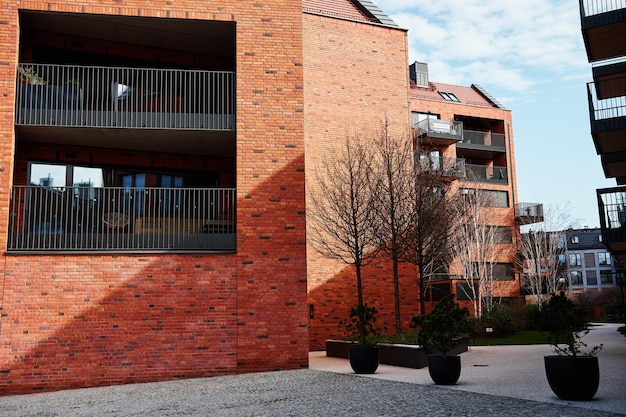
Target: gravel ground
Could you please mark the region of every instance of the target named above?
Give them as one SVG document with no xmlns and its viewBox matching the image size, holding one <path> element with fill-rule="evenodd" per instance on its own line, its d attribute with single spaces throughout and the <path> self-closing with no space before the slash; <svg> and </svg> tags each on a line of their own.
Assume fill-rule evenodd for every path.
<svg viewBox="0 0 626 417">
<path fill-rule="evenodd" d="M 452 387 L 433 386 L 427 370 L 381 366 L 376 374 L 365 376 L 352 374 L 347 360 L 326 357 L 322 351 L 311 353 L 310 369 L 115 386 L 13 396 L 0 397 L 0 416 L 72 417 L 77 416 L 330 416 L 533 416 L 626 416 L 626 339 L 615 331 L 617 325 L 596 327 L 588 336 L 588 344 L 604 343 L 606 348 L 600 353 L 601 383 L 594 401 L 570 402 L 559 400 L 549 389 L 542 367 L 542 355 L 551 353 L 548 345 L 477 347 L 462 355 L 463 369 L 459 383 Z"/>
</svg>

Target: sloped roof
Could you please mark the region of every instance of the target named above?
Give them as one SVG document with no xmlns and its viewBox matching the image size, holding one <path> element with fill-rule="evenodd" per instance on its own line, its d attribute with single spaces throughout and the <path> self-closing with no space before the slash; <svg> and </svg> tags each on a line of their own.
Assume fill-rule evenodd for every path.
<svg viewBox="0 0 626 417">
<path fill-rule="evenodd" d="M 505 108 L 479 85 L 473 85 L 469 87 L 440 83 L 436 83 L 430 82 L 428 88 L 411 85 L 411 99 L 425 99 L 450 103 L 451 101 L 445 99 L 440 93 L 450 93 L 454 94 L 461 104 L 465 104 L 486 107 Z"/>
<path fill-rule="evenodd" d="M 303 12 L 323 15 L 343 19 L 359 21 L 377 24 L 397 28 L 400 27 L 370 0 L 302 0 Z"/>
</svg>

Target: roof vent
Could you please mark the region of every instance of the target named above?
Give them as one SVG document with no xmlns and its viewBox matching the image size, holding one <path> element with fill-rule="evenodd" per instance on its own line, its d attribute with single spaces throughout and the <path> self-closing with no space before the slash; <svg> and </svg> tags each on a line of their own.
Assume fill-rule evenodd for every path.
<svg viewBox="0 0 626 417">
<path fill-rule="evenodd" d="M 429 87 L 428 64 L 426 63 L 415 62 L 409 66 L 410 79 L 418 86 L 423 87 Z"/>
</svg>

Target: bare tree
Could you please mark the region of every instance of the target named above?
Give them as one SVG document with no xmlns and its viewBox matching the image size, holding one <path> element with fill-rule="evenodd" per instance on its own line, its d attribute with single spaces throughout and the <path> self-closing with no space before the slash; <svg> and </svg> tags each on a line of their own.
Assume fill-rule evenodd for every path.
<svg viewBox="0 0 626 417">
<path fill-rule="evenodd" d="M 565 240 L 565 230 L 572 227 L 577 221 L 573 220 L 567 207 L 553 206 L 544 210 L 544 221 L 535 225 L 522 233 L 518 247 L 518 263 L 523 270 L 522 279 L 522 287 L 534 297 L 540 309 L 543 304 L 544 295 L 558 292 L 559 286 L 559 279 L 563 277 L 563 273 L 566 267 L 561 258 L 566 249 Z"/>
<path fill-rule="evenodd" d="M 490 203 L 488 194 L 478 189 L 462 189 L 460 192 L 462 204 L 457 205 L 457 214 L 460 221 L 451 246 L 453 259 L 466 284 L 463 290 L 468 298 L 472 300 L 475 315 L 480 318 L 484 313 L 492 310 L 494 302 L 494 268 L 502 251 L 497 244 L 502 243 L 504 229 L 496 225 L 490 224 L 494 221 L 488 210 Z"/>
<path fill-rule="evenodd" d="M 404 240 L 403 249 L 403 259 L 417 266 L 419 275 L 418 282 L 420 297 L 420 314 L 425 315 L 425 296 L 426 287 L 435 273 L 440 271 L 450 259 L 450 244 L 458 226 L 457 212 L 452 208 L 457 205 L 458 194 L 451 189 L 452 182 L 457 178 L 458 172 L 454 163 L 450 164 L 448 160 L 437 157 L 433 158 L 431 153 L 416 147 L 414 154 L 414 194 L 412 198 L 414 221 Z"/>
<path fill-rule="evenodd" d="M 376 151 L 372 166 L 376 180 L 371 183 L 380 188 L 375 194 L 378 198 L 379 232 L 379 246 L 383 253 L 392 261 L 393 274 L 395 324 L 396 333 L 402 333 L 400 302 L 399 273 L 399 264 L 403 255 L 403 244 L 416 221 L 414 209 L 415 203 L 415 193 L 413 150 L 412 140 L 406 137 L 392 137 L 389 132 L 389 127 L 386 121 L 378 133 L 374 143 Z"/>
<path fill-rule="evenodd" d="M 337 155 L 323 159 L 321 166 L 316 168 L 316 184 L 311 184 L 309 196 L 310 200 L 308 218 L 310 225 L 309 241 L 316 250 L 325 257 L 337 259 L 355 267 L 358 304 L 363 305 L 363 288 L 361 274 L 361 268 L 376 254 L 378 247 L 377 233 L 379 218 L 376 213 L 377 207 L 376 190 L 373 184 L 369 162 L 372 160 L 371 147 L 363 144 L 358 136 L 346 139 L 345 145 Z"/>
</svg>

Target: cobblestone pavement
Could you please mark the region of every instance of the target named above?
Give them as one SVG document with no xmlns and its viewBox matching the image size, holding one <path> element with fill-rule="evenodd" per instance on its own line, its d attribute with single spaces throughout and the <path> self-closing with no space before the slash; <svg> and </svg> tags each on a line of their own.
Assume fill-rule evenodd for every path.
<svg viewBox="0 0 626 417">
<path fill-rule="evenodd" d="M 626 416 L 626 338 L 615 334 L 616 326 L 603 326 L 591 331 L 589 345 L 601 340 L 606 346 L 600 354 L 601 382 L 596 399 L 580 403 L 561 401 L 551 393 L 542 370 L 542 355 L 550 353 L 548 345 L 525 347 L 490 347 L 474 348 L 462 355 L 463 369 L 459 383 L 452 387 L 433 386 L 426 369 L 411 369 L 381 366 L 375 375 L 365 376 L 352 374 L 346 360 L 328 358 L 321 352 L 311 353 L 310 369 L 262 373 L 83 389 L 15 396 L 0 397 L 0 416 L 74 417 L 73 416 L 330 416 L 522 416 L 526 417 L 561 416 Z"/>
</svg>

